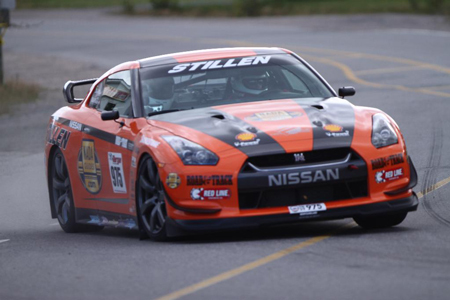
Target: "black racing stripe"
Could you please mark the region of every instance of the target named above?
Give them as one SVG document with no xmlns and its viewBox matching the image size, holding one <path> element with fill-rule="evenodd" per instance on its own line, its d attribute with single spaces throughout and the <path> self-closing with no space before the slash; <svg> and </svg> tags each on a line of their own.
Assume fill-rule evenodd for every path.
<svg viewBox="0 0 450 300">
<path fill-rule="evenodd" d="M 171 64 L 175 64 L 179 62 L 176 59 L 169 55 L 162 55 L 164 56 L 159 56 L 143 59 L 138 61 L 140 65 L 141 68 L 144 68 L 153 66 Z"/>
<path fill-rule="evenodd" d="M 286 52 L 281 49 L 277 48 L 253 48 L 255 49 L 250 49 L 252 50 L 258 55 L 266 55 L 283 54 L 287 54 Z"/>
<path fill-rule="evenodd" d="M 129 140 L 94 127 L 87 125 L 81 123 L 76 121 L 77 123 L 81 124 L 81 131 L 91 136 L 116 145 L 128 150 L 131 151 L 134 149 L 134 145 L 133 141 Z M 60 117 L 56 117 L 52 116 L 53 120 L 63 125 L 70 127 L 70 123 L 72 120 Z M 73 128 L 72 128 L 74 130 L 78 130 Z"/>
<path fill-rule="evenodd" d="M 307 104 L 300 99 L 295 100 L 305 111 L 311 123 L 313 131 L 313 150 L 327 149 L 332 148 L 350 147 L 352 143 L 354 132 L 355 118 L 353 106 L 346 101 L 335 98 L 331 98 L 324 101 L 319 101 L 316 105 L 312 106 Z M 342 127 L 342 132 L 331 132 L 322 128 L 327 125 L 337 125 Z"/>
<path fill-rule="evenodd" d="M 261 130 L 250 124 L 230 114 L 216 109 L 208 108 L 201 108 L 201 109 L 182 111 L 173 113 L 157 115 L 150 118 L 153 120 L 157 120 L 184 126 L 204 133 L 218 139 L 227 144 L 234 147 L 249 156 L 254 156 L 259 155 L 263 152 L 268 155 L 278 153 L 285 153 L 284 148 L 280 145 L 270 136 Z M 251 140 L 249 145 L 238 145 L 239 141 L 235 138 L 242 133 L 255 133 L 254 145 L 251 145 Z"/>
<path fill-rule="evenodd" d="M 52 116 L 52 119 L 57 122 L 63 125 L 68 126 L 69 126 L 71 120 L 65 118 L 57 117 Z"/>
<path fill-rule="evenodd" d="M 85 200 L 92 200 L 106 202 L 118 204 L 127 204 L 129 203 L 129 199 L 127 198 L 85 198 Z"/>
</svg>

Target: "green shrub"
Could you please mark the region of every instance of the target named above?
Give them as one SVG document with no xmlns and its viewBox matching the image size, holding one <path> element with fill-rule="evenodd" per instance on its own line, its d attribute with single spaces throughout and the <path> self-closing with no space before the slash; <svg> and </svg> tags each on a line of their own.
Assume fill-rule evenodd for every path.
<svg viewBox="0 0 450 300">
<path fill-rule="evenodd" d="M 263 0 L 234 0 L 232 5 L 233 5 L 232 9 L 235 16 L 249 16 L 253 17 L 256 16 L 260 16 L 263 4 Z"/>
<path fill-rule="evenodd" d="M 179 7 L 178 2 L 177 0 L 150 0 L 151 5 L 154 10 L 159 10 L 176 9 Z"/>
</svg>

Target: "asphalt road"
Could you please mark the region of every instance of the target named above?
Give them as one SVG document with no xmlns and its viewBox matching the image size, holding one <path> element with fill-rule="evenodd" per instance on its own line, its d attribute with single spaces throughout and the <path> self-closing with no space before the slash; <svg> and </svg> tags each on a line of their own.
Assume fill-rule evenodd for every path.
<svg viewBox="0 0 450 300">
<path fill-rule="evenodd" d="M 169 295 L 166 299 L 332 299 L 450 299 L 450 203 L 447 195 L 450 191 L 450 140 L 448 111 L 450 103 L 450 25 L 441 18 L 388 15 L 375 16 L 238 19 L 208 19 L 132 18 L 104 14 L 99 11 L 74 11 L 18 11 L 11 16 L 18 26 L 7 31 L 5 49 L 5 72 L 8 77 L 34 82 L 46 87 L 37 103 L 21 107 L 13 114 L 0 117 L 0 192 L 0 299 L 153 299 Z M 246 45 L 281 46 L 295 51 L 304 57 L 336 88 L 345 85 L 355 85 L 358 94 L 350 99 L 354 104 L 378 107 L 392 116 L 400 126 L 407 143 L 409 153 L 418 169 L 420 205 L 418 211 L 410 214 L 400 226 L 386 230 L 363 231 L 350 220 L 344 220 L 199 236 L 162 243 L 138 240 L 136 232 L 111 228 L 97 233 L 65 234 L 50 217 L 43 159 L 45 125 L 50 114 L 63 103 L 60 90 L 66 80 L 92 77 L 123 61 L 172 52 L 205 48 Z"/>
</svg>

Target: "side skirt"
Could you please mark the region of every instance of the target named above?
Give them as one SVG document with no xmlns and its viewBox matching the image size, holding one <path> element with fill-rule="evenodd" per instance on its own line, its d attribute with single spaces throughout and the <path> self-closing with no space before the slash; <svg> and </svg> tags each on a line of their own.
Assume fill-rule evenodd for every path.
<svg viewBox="0 0 450 300">
<path fill-rule="evenodd" d="M 93 209 L 76 208 L 76 222 L 82 224 L 94 225 L 101 226 L 116 227 L 134 229 L 138 229 L 137 220 L 136 216 L 129 215 L 97 210 Z"/>
</svg>

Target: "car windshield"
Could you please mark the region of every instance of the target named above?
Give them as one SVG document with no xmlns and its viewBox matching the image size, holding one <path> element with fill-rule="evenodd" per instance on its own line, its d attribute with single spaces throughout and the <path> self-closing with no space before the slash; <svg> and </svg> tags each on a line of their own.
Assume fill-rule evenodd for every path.
<svg viewBox="0 0 450 300">
<path fill-rule="evenodd" d="M 229 58 L 217 60 L 199 61 L 144 68 L 140 70 L 141 90 L 142 99 L 146 115 L 167 111 L 172 111 L 205 107 L 228 104 L 278 99 L 307 98 L 328 98 L 334 96 L 329 88 L 307 67 L 300 61 L 288 54 L 278 54 L 276 55 L 262 55 L 250 57 Z"/>
</svg>

